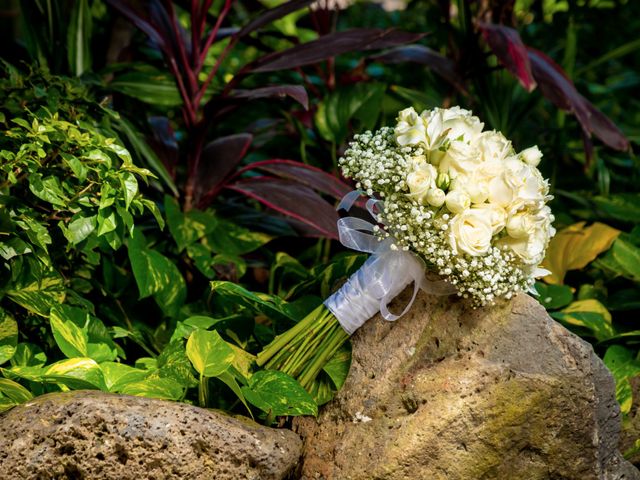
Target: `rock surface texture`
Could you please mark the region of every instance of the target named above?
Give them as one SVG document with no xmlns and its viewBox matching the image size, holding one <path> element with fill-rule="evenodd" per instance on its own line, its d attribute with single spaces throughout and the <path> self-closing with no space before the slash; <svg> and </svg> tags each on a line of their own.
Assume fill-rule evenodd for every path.
<svg viewBox="0 0 640 480">
<path fill-rule="evenodd" d="M 244 421 L 213 411 L 173 402 L 88 391 L 49 394 L 17 407 L 0 416 L 0 479 L 112 480 L 222 479 L 283 479 L 300 460 L 301 440 L 291 431 L 266 428 L 249 421 Z"/>
<path fill-rule="evenodd" d="M 535 300 L 522 294 L 509 303 L 490 309 L 471 309 L 465 302 L 420 294 L 409 314 L 393 324 L 376 317 L 365 324 L 353 337 L 353 363 L 345 387 L 317 418 L 296 419 L 295 428 L 304 438 L 305 459 L 298 472 L 301 479 L 348 480 L 444 479 L 449 480 L 591 480 L 640 480 L 640 473 L 620 456 L 617 447 L 620 430 L 620 414 L 615 400 L 613 379 L 589 345 L 552 320 Z M 394 310 L 408 299 L 406 291 Z"/>
</svg>

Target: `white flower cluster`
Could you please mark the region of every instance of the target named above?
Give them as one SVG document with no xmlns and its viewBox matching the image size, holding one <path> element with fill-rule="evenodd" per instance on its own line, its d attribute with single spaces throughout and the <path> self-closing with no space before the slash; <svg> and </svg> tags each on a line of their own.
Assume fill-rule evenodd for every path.
<svg viewBox="0 0 640 480">
<path fill-rule="evenodd" d="M 383 227 L 376 230 L 381 238 L 393 236 L 397 247 L 418 253 L 430 266 L 457 288 L 459 295 L 470 298 L 478 305 L 492 303 L 499 297 L 509 298 L 518 291 L 531 289 L 535 278 L 548 272 L 539 268 L 550 238 L 556 233 L 551 224 L 554 219 L 546 203 L 550 200 L 548 183 L 536 168 L 543 154 L 534 146 L 516 154 L 511 144 L 499 131 L 483 131 L 483 123 L 468 110 L 454 108 L 426 110 L 419 114 L 412 108 L 400 111 L 395 128 L 385 127 L 377 131 L 356 135 L 340 161 L 344 175 L 357 180 L 357 187 L 380 199 L 382 207 L 377 219 Z"/>
</svg>

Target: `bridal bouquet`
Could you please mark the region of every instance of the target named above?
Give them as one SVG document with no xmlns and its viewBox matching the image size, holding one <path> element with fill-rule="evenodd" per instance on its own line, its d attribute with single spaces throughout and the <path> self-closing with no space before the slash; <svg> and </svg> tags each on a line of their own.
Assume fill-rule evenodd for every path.
<svg viewBox="0 0 640 480">
<path fill-rule="evenodd" d="M 282 371 L 298 379 L 307 390 L 312 391 L 317 374 L 354 331 L 379 311 L 386 320 L 394 320 L 401 316 L 390 313 L 386 305 L 410 283 L 414 283 L 414 299 L 419 287 L 436 294 L 456 293 L 477 306 L 492 304 L 500 298 L 509 299 L 519 291 L 533 291 L 534 279 L 549 273 L 539 267 L 550 239 L 554 235 L 553 216 L 546 203 L 550 200 L 548 183 L 536 168 L 543 155 L 535 145 L 518 153 L 500 132 L 483 130 L 483 123 L 468 110 L 454 108 L 426 110 L 419 114 L 411 107 L 400 112 L 395 126 L 356 135 L 340 161 L 344 176 L 355 180 L 358 191 L 345 197 L 342 204 L 348 209 L 362 192 L 369 197 L 366 205 L 376 224 L 351 216 L 338 221 L 341 242 L 351 248 L 372 254 L 365 264 L 334 294 L 293 328 L 279 336 L 258 355 L 258 365 Z M 425 270 L 439 275 L 440 281 L 426 281 Z"/>
</svg>

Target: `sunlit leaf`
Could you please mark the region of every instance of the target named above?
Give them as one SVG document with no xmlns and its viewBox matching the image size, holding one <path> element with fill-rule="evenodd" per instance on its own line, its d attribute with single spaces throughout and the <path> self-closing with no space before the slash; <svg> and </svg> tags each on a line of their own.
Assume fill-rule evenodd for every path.
<svg viewBox="0 0 640 480">
<path fill-rule="evenodd" d="M 120 393 L 130 395 L 152 398 L 172 400 L 177 400 L 181 398 L 183 394 L 183 389 L 180 384 L 171 379 L 161 378 L 149 378 L 136 382 L 128 383 L 120 389 Z"/>
<path fill-rule="evenodd" d="M 598 301 L 594 299 L 589 299 L 585 300 L 579 300 L 572 303 L 564 309 L 558 312 L 552 312 L 550 316 L 568 325 L 586 329 L 599 341 L 607 340 L 615 335 L 615 331 L 611 323 L 612 319 L 610 312 Z"/>
<path fill-rule="evenodd" d="M 317 415 L 317 404 L 306 390 L 294 379 L 282 372 L 271 370 L 263 370 L 255 373 L 249 380 L 249 384 L 241 389 L 247 401 L 271 416 Z"/>
<path fill-rule="evenodd" d="M 18 332 L 18 327 L 17 323 L 12 316 L 0 308 L 0 365 L 11 359 L 17 351 Z"/>
<path fill-rule="evenodd" d="M 0 393 L 7 397 L 17 404 L 19 404 L 30 400 L 34 397 L 27 389 L 18 383 L 6 378 L 0 378 Z"/>
<path fill-rule="evenodd" d="M 591 262 L 601 253 L 609 249 L 620 233 L 619 230 L 597 222 L 587 227 L 585 222 L 579 222 L 558 232 L 551 241 L 547 250 L 546 256 L 542 263 L 542 267 L 547 269 L 553 273 L 543 279 L 548 283 L 562 284 L 567 270 L 581 269 Z"/>
<path fill-rule="evenodd" d="M 191 334 L 187 342 L 186 348 L 186 352 L 189 359 L 198 373 L 207 377 L 216 377 L 228 369 L 234 361 L 235 353 L 231 348 L 220 336 L 216 331 L 209 331 L 198 329 Z"/>
<path fill-rule="evenodd" d="M 44 381 L 63 384 L 73 389 L 97 389 L 105 391 L 107 390 L 102 371 L 97 363 L 93 359 L 87 358 L 73 358 L 54 363 L 46 368 L 42 377 Z"/>
<path fill-rule="evenodd" d="M 64 311 L 58 308 L 51 309 L 50 319 L 50 323 L 53 335 L 59 348 L 68 358 L 81 357 L 88 357 L 88 337 L 86 331 L 67 318 Z"/>
</svg>

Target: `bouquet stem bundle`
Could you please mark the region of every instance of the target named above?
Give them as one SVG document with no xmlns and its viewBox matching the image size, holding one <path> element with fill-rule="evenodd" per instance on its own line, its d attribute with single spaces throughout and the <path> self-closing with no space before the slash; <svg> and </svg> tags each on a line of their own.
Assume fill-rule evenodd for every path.
<svg viewBox="0 0 640 480">
<path fill-rule="evenodd" d="M 278 336 L 262 351 L 257 355 L 257 364 L 268 369 L 279 370 L 297 379 L 304 388 L 310 391 L 317 376 L 328 361 L 346 341 L 349 337 L 336 318 L 324 305 L 320 305 L 291 329 Z"/>
</svg>

